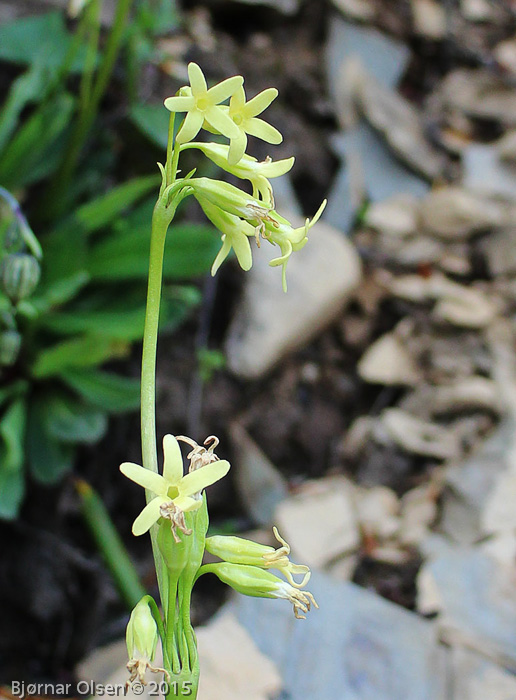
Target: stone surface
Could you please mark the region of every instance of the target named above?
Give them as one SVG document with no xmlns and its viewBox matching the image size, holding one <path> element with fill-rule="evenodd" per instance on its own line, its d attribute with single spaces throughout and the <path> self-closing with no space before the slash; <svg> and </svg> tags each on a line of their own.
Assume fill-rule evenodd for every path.
<svg viewBox="0 0 516 700">
<path fill-rule="evenodd" d="M 454 547 L 427 562 L 420 571 L 418 585 L 420 593 L 419 606 L 423 613 L 439 612 L 438 622 L 441 638 L 449 643 L 461 643 L 516 671 L 516 589 L 514 585 L 514 570 L 500 566 L 494 559 L 475 548 Z"/>
<path fill-rule="evenodd" d="M 501 159 L 499 151 L 495 145 L 471 144 L 463 150 L 462 156 L 463 168 L 463 186 L 471 190 L 480 192 L 484 194 L 505 196 L 512 199 L 516 198 L 516 168 L 513 163 L 507 162 Z"/>
<path fill-rule="evenodd" d="M 254 255 L 253 267 L 246 276 L 246 287 L 230 327 L 226 341 L 226 352 L 229 369 L 240 377 L 255 378 L 262 376 L 288 353 L 300 347 L 340 314 L 343 306 L 358 283 L 361 275 L 361 266 L 358 254 L 352 243 L 340 233 L 327 224 L 320 222 L 311 230 L 307 246 L 293 254 L 288 264 L 287 275 L 289 290 L 285 295 L 282 290 L 280 269 L 269 267 L 270 250 L 266 241 L 262 242 L 262 249 Z"/>
<path fill-rule="evenodd" d="M 516 677 L 511 673 L 487 660 L 481 656 L 463 647 L 454 645 L 450 650 L 453 678 L 453 700 L 514 700 L 516 696 Z"/>
<path fill-rule="evenodd" d="M 419 377 L 417 365 L 402 341 L 395 333 L 389 333 L 382 336 L 369 346 L 358 363 L 357 370 L 361 378 L 368 382 L 388 385 L 411 386 L 417 384 Z"/>
<path fill-rule="evenodd" d="M 282 536 L 291 546 L 294 560 L 312 567 L 322 567 L 336 557 L 357 549 L 360 539 L 353 484 L 343 477 L 334 477 L 318 481 L 307 482 L 300 492 L 283 501 L 278 507 L 275 516 L 275 521 Z"/>
<path fill-rule="evenodd" d="M 311 611 L 303 621 L 294 620 L 291 608 L 286 602 L 238 597 L 231 604 L 231 608 L 252 636 L 260 650 L 275 661 L 281 670 L 284 686 L 284 697 L 292 700 L 441 700 L 438 647 L 437 649 L 435 625 L 351 583 L 342 583 L 315 571 L 308 586 L 321 608 Z"/>
</svg>

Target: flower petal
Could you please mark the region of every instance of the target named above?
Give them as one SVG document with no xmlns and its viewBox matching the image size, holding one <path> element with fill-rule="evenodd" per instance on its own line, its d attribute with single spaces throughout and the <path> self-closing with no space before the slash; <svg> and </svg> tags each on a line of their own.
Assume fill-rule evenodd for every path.
<svg viewBox="0 0 516 700">
<path fill-rule="evenodd" d="M 225 460 L 217 460 L 206 465 L 188 474 L 183 478 L 178 486 L 180 492 L 180 496 L 190 496 L 201 491 L 208 486 L 224 477 L 228 472 L 230 468 L 229 462 Z"/>
<path fill-rule="evenodd" d="M 139 465 L 132 463 L 126 462 L 120 465 L 120 470 L 125 476 L 144 488 L 149 490 L 158 495 L 165 496 L 167 492 L 168 485 L 165 479 L 160 475 Z"/>
<path fill-rule="evenodd" d="M 160 517 L 160 509 L 161 505 L 169 500 L 169 499 L 161 497 L 156 497 L 147 504 L 135 520 L 132 527 L 132 531 L 135 536 L 139 536 L 147 532 Z"/>
<path fill-rule="evenodd" d="M 206 118 L 212 127 L 228 138 L 234 138 L 238 136 L 239 132 L 239 128 L 228 115 L 224 110 L 217 106 L 212 106 L 206 110 L 205 114 Z"/>
<path fill-rule="evenodd" d="M 231 242 L 240 266 L 244 271 L 248 271 L 252 266 L 252 254 L 249 240 L 243 232 L 238 234 L 234 234 L 231 238 Z"/>
<path fill-rule="evenodd" d="M 196 109 L 188 112 L 183 124 L 176 137 L 176 141 L 181 144 L 192 140 L 197 135 L 201 128 L 204 120 L 204 114 Z"/>
<path fill-rule="evenodd" d="M 173 500 L 174 505 L 180 509 L 184 512 L 188 512 L 196 510 L 200 508 L 202 504 L 202 499 L 195 499 L 188 496 L 180 496 Z"/>
<path fill-rule="evenodd" d="M 285 174 L 291 170 L 294 164 L 296 158 L 292 157 L 287 159 L 283 159 L 278 161 L 264 161 L 259 164 L 259 173 L 267 178 L 274 178 Z"/>
<path fill-rule="evenodd" d="M 245 89 L 244 89 L 243 85 L 238 89 L 237 89 L 231 97 L 229 108 L 231 114 L 241 112 L 245 105 L 246 99 Z"/>
<path fill-rule="evenodd" d="M 231 138 L 228 156 L 228 165 L 234 165 L 238 163 L 244 155 L 247 145 L 247 136 L 244 130 L 240 129 L 238 134 L 235 138 Z"/>
<path fill-rule="evenodd" d="M 228 78 L 217 84 L 208 90 L 207 96 L 214 106 L 215 105 L 227 99 L 236 93 L 242 85 L 243 81 L 243 76 L 234 76 L 229 78 Z"/>
<path fill-rule="evenodd" d="M 192 62 L 188 64 L 188 74 L 193 94 L 197 96 L 207 91 L 207 84 L 203 73 L 200 67 L 196 63 Z"/>
<path fill-rule="evenodd" d="M 194 107 L 195 103 L 195 97 L 190 97 L 175 96 L 164 99 L 164 106 L 169 110 L 173 112 L 185 112 L 190 110 Z"/>
<path fill-rule="evenodd" d="M 274 127 L 261 119 L 253 117 L 245 122 L 245 130 L 248 134 L 252 135 L 272 144 L 278 144 L 282 142 L 283 138 L 280 132 Z"/>
<path fill-rule="evenodd" d="M 245 106 L 244 111 L 246 118 L 255 117 L 266 109 L 278 95 L 278 90 L 275 88 L 269 88 L 262 91 L 248 102 Z"/>
<path fill-rule="evenodd" d="M 183 460 L 179 444 L 175 437 L 170 434 L 166 434 L 163 439 L 163 447 L 164 459 L 163 476 L 168 485 L 178 485 L 183 476 L 184 469 L 183 466 Z"/>
<path fill-rule="evenodd" d="M 211 275 L 214 276 L 229 253 L 231 249 L 231 242 L 228 236 L 225 233 L 222 238 L 223 244 L 218 253 L 213 263 L 211 270 Z"/>
</svg>

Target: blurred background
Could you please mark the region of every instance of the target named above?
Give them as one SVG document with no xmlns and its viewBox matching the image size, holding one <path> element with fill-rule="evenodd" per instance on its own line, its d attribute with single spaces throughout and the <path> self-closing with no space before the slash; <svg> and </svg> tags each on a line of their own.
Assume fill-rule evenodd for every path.
<svg viewBox="0 0 516 700">
<path fill-rule="evenodd" d="M 211 84 L 234 74 L 243 74 L 248 98 L 273 85 L 281 93 L 264 116 L 285 135 L 279 147 L 250 138 L 248 152 L 259 159 L 296 157 L 292 172 L 273 183 L 277 210 L 300 226 L 327 197 L 328 205 L 305 247 L 288 262 L 286 296 L 267 241 L 253 251 L 253 269 L 245 275 L 230 258 L 214 279 L 208 274 L 221 240 L 193 200 L 185 202 L 168 236 L 159 352 L 157 432 L 220 438 L 219 456 L 232 462 L 230 477 L 209 490 L 212 533 L 246 534 L 271 544 L 273 523 L 292 546 L 292 557 L 315 570 L 309 587 L 322 607 L 294 627 L 287 603 L 233 598 L 210 576 L 198 581 L 193 608 L 208 676 L 200 698 L 426 699 L 516 698 L 516 445 L 514 431 L 516 412 L 516 3 L 495 0 L 0 0 L 0 682 L 8 699 L 12 680 L 61 683 L 124 677 L 124 632 L 131 606 L 143 590 L 157 594 L 148 538 L 132 538 L 131 523 L 142 507 L 141 491 L 118 472 L 120 461 L 140 462 L 138 404 L 150 219 L 160 181 L 155 162 L 164 162 L 169 115 L 162 102 L 187 82 L 187 62 L 198 62 Z M 190 150 L 181 167 L 212 177 L 228 177 Z M 106 550 L 126 558 L 118 574 L 106 562 Z M 110 532 L 99 545 L 99 523 Z"/>
</svg>

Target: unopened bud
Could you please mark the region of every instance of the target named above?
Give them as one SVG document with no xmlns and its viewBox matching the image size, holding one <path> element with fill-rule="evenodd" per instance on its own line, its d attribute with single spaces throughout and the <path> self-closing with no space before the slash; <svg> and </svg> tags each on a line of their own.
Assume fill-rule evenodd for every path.
<svg viewBox="0 0 516 700">
<path fill-rule="evenodd" d="M 143 658 L 152 661 L 155 653 L 158 641 L 158 629 L 145 596 L 135 607 L 132 612 L 126 630 L 126 640 L 129 659 L 138 659 Z"/>
<path fill-rule="evenodd" d="M 29 254 L 23 253 L 14 253 L 6 256 L 2 261 L 0 277 L 3 288 L 8 297 L 15 303 L 30 296 L 35 289 L 40 279 L 40 267 L 36 258 Z"/>
</svg>

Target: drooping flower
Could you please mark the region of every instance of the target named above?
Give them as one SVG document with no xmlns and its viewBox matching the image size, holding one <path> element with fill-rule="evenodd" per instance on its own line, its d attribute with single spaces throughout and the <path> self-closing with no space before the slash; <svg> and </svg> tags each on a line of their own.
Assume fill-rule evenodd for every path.
<svg viewBox="0 0 516 700">
<path fill-rule="evenodd" d="M 251 223 L 253 226 L 262 228 L 265 221 L 269 220 L 272 207 L 253 196 L 228 183 L 203 177 L 201 178 L 192 178 L 188 180 L 188 185 L 192 190 L 195 197 L 201 204 L 205 200 L 226 212 Z"/>
<path fill-rule="evenodd" d="M 252 253 L 249 238 L 255 236 L 255 227 L 240 218 L 221 209 L 202 197 L 197 198 L 207 217 L 222 234 L 222 246 L 213 263 L 211 270 L 212 277 L 214 276 L 222 263 L 228 255 L 232 248 L 243 271 L 249 270 L 252 265 Z"/>
<path fill-rule="evenodd" d="M 214 573 L 223 582 L 242 594 L 254 597 L 281 598 L 288 600 L 292 603 L 295 617 L 299 619 L 305 619 L 305 614 L 310 610 L 312 605 L 317 608 L 319 607 L 311 593 L 307 591 L 302 591 L 269 572 L 256 566 L 220 562 L 205 565 L 201 568 L 200 573 Z"/>
<path fill-rule="evenodd" d="M 208 486 L 225 476 L 231 465 L 225 460 L 216 460 L 188 474 L 183 475 L 183 462 L 179 445 L 175 437 L 169 434 L 163 438 L 163 446 L 164 458 L 163 475 L 158 474 L 137 464 L 126 462 L 120 466 L 120 471 L 131 480 L 156 495 L 144 508 L 133 523 L 132 532 L 137 536 L 144 534 L 162 517 L 171 521 L 172 530 L 177 526 L 188 535 L 184 527 L 184 513 L 198 509 L 202 505 L 201 492 Z"/>
<path fill-rule="evenodd" d="M 277 161 L 268 158 L 263 161 L 259 161 L 254 157 L 244 154 L 236 164 L 230 163 L 229 158 L 230 147 L 224 144 L 192 142 L 184 145 L 182 149 L 196 148 L 202 152 L 219 167 L 241 179 L 247 179 L 252 183 L 254 197 L 260 197 L 267 204 L 273 207 L 274 203 L 271 186 L 268 180 L 285 174 L 291 170 L 295 161 L 294 157 Z"/>
<path fill-rule="evenodd" d="M 227 138 L 238 138 L 239 132 L 238 128 L 225 110 L 219 105 L 230 97 L 242 86 L 243 80 L 242 76 L 234 76 L 223 81 L 208 89 L 205 77 L 200 67 L 193 62 L 188 65 L 188 74 L 191 85 L 181 89 L 179 95 L 167 98 L 164 103 L 166 108 L 173 112 L 187 112 L 185 120 L 176 137 L 177 142 L 182 144 L 192 140 L 198 133 L 202 127 L 205 120 Z"/>
<path fill-rule="evenodd" d="M 312 220 L 306 219 L 304 226 L 296 228 L 293 228 L 289 221 L 275 212 L 271 213 L 268 220 L 264 222 L 264 229 L 262 233 L 263 237 L 272 243 L 280 247 L 282 255 L 270 261 L 269 266 L 282 266 L 282 283 L 284 291 L 287 292 L 286 273 L 286 266 L 290 257 L 293 252 L 301 249 L 306 244 L 308 231 L 316 224 L 325 208 L 327 201 L 324 200 Z"/>
<path fill-rule="evenodd" d="M 278 549 L 249 540 L 234 536 L 215 535 L 206 539 L 206 550 L 212 554 L 230 563 L 251 565 L 266 569 L 275 569 L 281 572 L 292 586 L 296 588 L 303 588 L 309 581 L 311 574 L 309 567 L 292 563 L 289 558 L 290 552 L 290 546 L 279 534 L 278 530 L 274 526 L 273 531 L 276 538 L 282 545 Z M 294 580 L 293 575 L 302 575 L 303 579 L 299 583 Z"/>
<path fill-rule="evenodd" d="M 139 602 L 132 611 L 126 630 L 126 642 L 129 659 L 127 666 L 130 676 L 129 680 L 126 685 L 127 688 L 137 679 L 141 684 L 146 685 L 145 674 L 147 670 L 156 673 L 163 673 L 168 681 L 170 677 L 168 671 L 163 668 L 151 665 L 154 659 L 159 638 L 157 626 L 147 601 L 149 597 L 145 596 Z"/>
<path fill-rule="evenodd" d="M 282 142 L 283 138 L 281 134 L 277 129 L 261 119 L 257 118 L 258 114 L 262 113 L 278 95 L 278 91 L 274 88 L 269 88 L 263 91 L 247 102 L 244 87 L 240 86 L 231 97 L 230 103 L 227 112 L 232 121 L 238 128 L 238 133 L 234 136 L 230 136 L 229 163 L 237 164 L 244 154 L 247 146 L 247 134 L 257 137 L 271 144 L 278 144 Z M 219 128 L 208 118 L 211 125 L 217 129 Z"/>
</svg>

